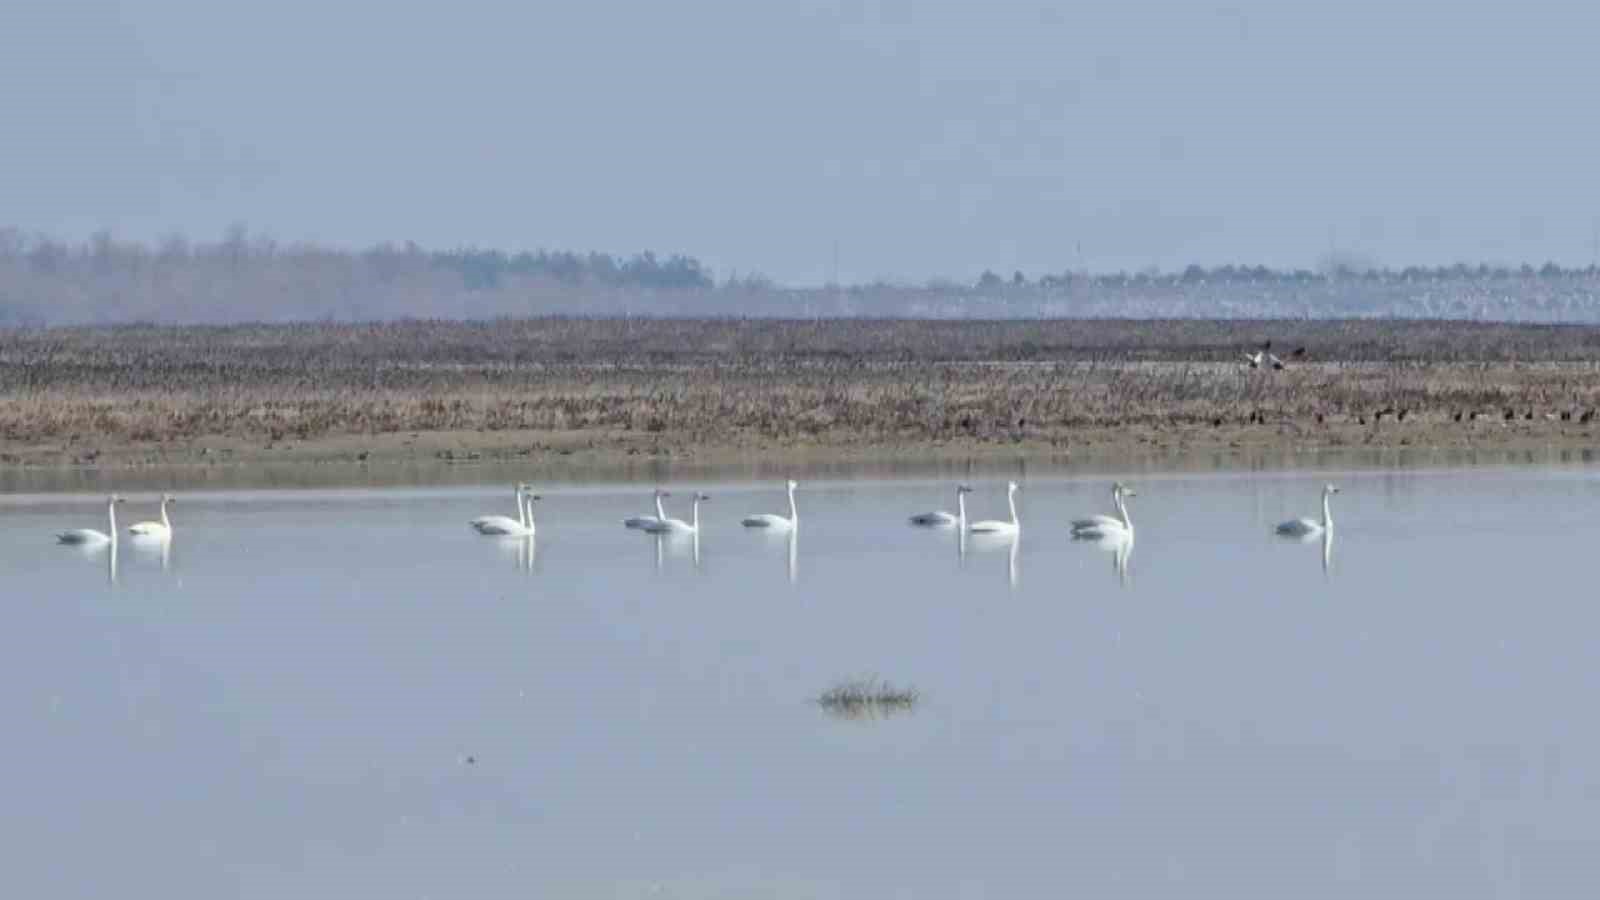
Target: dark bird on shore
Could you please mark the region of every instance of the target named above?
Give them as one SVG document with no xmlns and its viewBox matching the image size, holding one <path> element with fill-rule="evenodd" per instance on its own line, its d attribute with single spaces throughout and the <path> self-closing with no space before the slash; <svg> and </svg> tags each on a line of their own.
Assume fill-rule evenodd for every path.
<svg viewBox="0 0 1600 900">
<path fill-rule="evenodd" d="M 1572 412 L 1569 410 L 1563 410 L 1560 414 L 1560 421 L 1570 421 L 1572 418 Z"/>
<path fill-rule="evenodd" d="M 1267 353 L 1267 358 L 1274 370 L 1282 370 L 1286 368 L 1286 364 L 1284 360 L 1271 353 Z M 1302 346 L 1290 353 L 1289 357 L 1297 361 L 1303 358 L 1306 353 L 1306 348 Z"/>
<path fill-rule="evenodd" d="M 1463 420 L 1463 415 L 1461 411 L 1456 411 L 1453 416 L 1453 421 L 1458 423 Z"/>
<path fill-rule="evenodd" d="M 1325 420 L 1324 414 L 1320 413 L 1316 413 L 1316 420 L 1318 424 L 1323 424 Z"/>
<path fill-rule="evenodd" d="M 1361 426 L 1367 424 L 1366 418 L 1365 414 L 1358 417 L 1358 422 Z"/>
<path fill-rule="evenodd" d="M 1398 411 L 1396 417 L 1398 422 L 1403 422 L 1408 414 L 1409 410 L 1403 408 Z"/>
<path fill-rule="evenodd" d="M 1477 421 L 1479 417 L 1479 413 L 1476 411 L 1472 411 L 1469 416 L 1469 421 L 1473 422 Z"/>
<path fill-rule="evenodd" d="M 1585 411 L 1580 418 L 1580 422 L 1585 423 L 1591 422 L 1595 414 L 1595 410 L 1591 409 Z"/>
<path fill-rule="evenodd" d="M 1530 409 L 1526 412 L 1524 417 L 1526 421 L 1532 421 L 1535 417 L 1532 409 Z"/>
<path fill-rule="evenodd" d="M 1515 419 L 1515 410 L 1508 408 L 1504 412 L 1504 421 L 1511 421 Z"/>
<path fill-rule="evenodd" d="M 1221 427 L 1223 421 L 1221 417 L 1216 417 L 1213 421 L 1213 427 Z"/>
</svg>

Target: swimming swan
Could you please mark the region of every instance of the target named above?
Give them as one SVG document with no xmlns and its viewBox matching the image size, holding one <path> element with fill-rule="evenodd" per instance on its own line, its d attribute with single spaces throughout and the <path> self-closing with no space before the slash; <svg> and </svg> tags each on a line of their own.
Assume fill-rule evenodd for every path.
<svg viewBox="0 0 1600 900">
<path fill-rule="evenodd" d="M 1331 517 L 1329 500 L 1332 495 L 1340 492 L 1340 488 L 1328 483 L 1324 488 L 1322 497 L 1323 515 L 1321 523 L 1304 518 L 1287 521 L 1276 526 L 1276 533 L 1285 536 L 1302 536 L 1314 534 L 1332 529 L 1333 523 Z"/>
<path fill-rule="evenodd" d="M 1100 514 L 1091 515 L 1085 518 L 1076 519 L 1071 522 L 1071 529 L 1075 531 L 1092 528 L 1099 526 L 1129 527 L 1122 498 L 1126 496 L 1137 496 L 1137 492 L 1127 487 L 1122 482 L 1114 482 L 1111 491 L 1113 505 L 1117 507 L 1120 517 Z"/>
<path fill-rule="evenodd" d="M 795 491 L 799 483 L 792 479 L 787 482 L 787 488 L 790 511 L 789 518 L 774 514 L 757 514 L 748 516 L 742 520 L 742 524 L 747 527 L 761 527 L 782 530 L 792 529 L 798 525 L 798 515 L 795 500 Z"/>
<path fill-rule="evenodd" d="M 970 526 L 970 531 L 974 533 L 1015 533 L 1019 531 L 1020 525 L 1017 515 L 1015 503 L 1015 494 L 1018 489 L 1017 483 L 1013 481 L 1008 483 L 1008 503 L 1011 515 L 1010 521 L 996 520 L 986 520 L 975 523 Z"/>
<path fill-rule="evenodd" d="M 964 498 L 966 494 L 972 491 L 971 487 L 963 484 L 957 486 L 956 492 L 958 511 L 956 515 L 943 511 L 936 511 L 913 515 L 909 518 L 909 522 L 914 525 L 921 526 L 942 527 L 957 526 L 964 529 L 966 521 Z"/>
<path fill-rule="evenodd" d="M 1124 499 L 1129 496 L 1137 496 L 1136 492 L 1118 483 L 1113 489 L 1114 502 L 1121 518 L 1099 515 L 1073 521 L 1072 534 L 1075 539 L 1096 539 L 1108 537 L 1131 536 L 1134 531 Z"/>
<path fill-rule="evenodd" d="M 652 525 L 667 519 L 662 502 L 663 498 L 671 496 L 669 492 L 664 491 L 658 487 L 653 492 L 656 511 L 656 516 L 640 516 L 630 517 L 623 520 L 625 527 L 632 529 L 648 529 Z"/>
<path fill-rule="evenodd" d="M 108 532 L 103 533 L 92 529 L 72 529 L 56 534 L 58 543 L 72 545 L 98 545 L 115 542 L 117 531 L 115 512 L 116 505 L 124 501 L 120 496 L 113 494 L 108 498 Z"/>
<path fill-rule="evenodd" d="M 699 506 L 701 502 L 711 499 L 709 495 L 698 491 L 693 497 L 692 514 L 692 522 L 686 522 L 680 519 L 668 518 L 664 517 L 660 520 L 651 524 L 642 526 L 645 531 L 656 534 L 671 533 L 698 533 L 699 519 Z"/>
<path fill-rule="evenodd" d="M 470 520 L 469 525 L 480 534 L 502 536 L 523 536 L 533 533 L 528 510 L 525 506 L 524 495 L 532 489 L 529 484 L 522 483 L 514 486 L 514 495 L 517 505 L 519 517 L 515 519 L 500 515 L 484 516 Z"/>
<path fill-rule="evenodd" d="M 144 521 L 133 524 L 128 529 L 129 533 L 138 536 L 167 539 L 171 537 L 173 532 L 172 526 L 166 509 L 177 501 L 171 494 L 162 494 L 160 506 L 160 521 Z"/>
</svg>

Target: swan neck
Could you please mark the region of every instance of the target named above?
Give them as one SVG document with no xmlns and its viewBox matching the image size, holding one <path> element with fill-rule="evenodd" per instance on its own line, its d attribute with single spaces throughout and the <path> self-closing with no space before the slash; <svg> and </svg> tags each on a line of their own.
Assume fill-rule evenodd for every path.
<svg viewBox="0 0 1600 900">
<path fill-rule="evenodd" d="M 113 501 L 108 504 L 108 518 L 109 528 L 108 535 L 113 543 L 116 541 L 118 531 L 115 514 L 116 503 Z"/>
<path fill-rule="evenodd" d="M 966 515 L 964 498 L 966 493 L 958 490 L 958 518 L 959 522 L 963 527 L 963 531 L 967 519 Z"/>
<path fill-rule="evenodd" d="M 693 501 L 692 510 L 692 530 L 698 532 L 699 518 L 699 511 L 700 501 L 698 497 Z"/>
<path fill-rule="evenodd" d="M 655 505 L 658 520 L 663 520 L 667 519 L 664 509 L 663 499 L 659 491 L 655 496 Z"/>
<path fill-rule="evenodd" d="M 790 511 L 791 524 L 798 525 L 798 517 L 794 487 L 788 488 L 788 499 Z"/>
<path fill-rule="evenodd" d="M 1015 502 L 1015 491 L 1008 491 L 1008 504 L 1010 511 L 1012 526 L 1018 526 L 1019 522 Z"/>
<path fill-rule="evenodd" d="M 529 512 L 524 493 L 520 485 L 515 491 L 516 500 L 519 516 L 519 522 L 525 530 L 528 526 L 528 518 Z"/>
<path fill-rule="evenodd" d="M 1116 500 L 1118 510 L 1124 525 L 1128 530 L 1132 530 L 1131 520 L 1123 496 L 1119 493 Z"/>
<path fill-rule="evenodd" d="M 1330 495 L 1325 492 L 1323 498 L 1323 523 L 1324 528 L 1331 528 L 1332 524 L 1330 506 Z"/>
<path fill-rule="evenodd" d="M 528 534 L 531 535 L 535 532 L 535 526 L 533 508 L 533 500 L 530 498 L 525 498 L 523 502 L 523 509 L 526 515 L 525 526 Z"/>
<path fill-rule="evenodd" d="M 167 510 L 168 504 L 164 498 L 161 504 L 161 520 L 164 526 L 166 526 L 169 531 L 171 530 L 171 526 Z"/>
</svg>

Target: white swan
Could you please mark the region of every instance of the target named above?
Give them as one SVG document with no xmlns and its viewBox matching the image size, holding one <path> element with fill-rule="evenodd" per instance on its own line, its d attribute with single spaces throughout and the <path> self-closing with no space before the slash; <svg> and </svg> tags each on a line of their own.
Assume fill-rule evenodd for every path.
<svg viewBox="0 0 1600 900">
<path fill-rule="evenodd" d="M 1126 513 L 1122 498 L 1126 496 L 1137 496 L 1137 492 L 1127 487 L 1122 482 L 1114 482 L 1111 491 L 1113 505 L 1117 507 L 1121 517 L 1097 514 L 1071 521 L 1071 530 L 1076 531 L 1100 526 L 1129 527 Z"/>
<path fill-rule="evenodd" d="M 656 511 L 656 516 L 636 516 L 623 519 L 624 526 L 631 529 L 647 529 L 651 526 L 667 519 L 663 504 L 663 498 L 671 496 L 669 492 L 664 491 L 658 487 L 654 491 L 654 500 Z"/>
<path fill-rule="evenodd" d="M 529 511 L 524 502 L 525 494 L 532 489 L 527 483 L 514 485 L 514 494 L 519 515 L 517 519 L 499 515 L 484 516 L 470 520 L 468 525 L 480 534 L 500 536 L 524 536 L 532 533 Z"/>
<path fill-rule="evenodd" d="M 1136 492 L 1118 483 L 1113 488 L 1114 502 L 1121 518 L 1099 515 L 1073 521 L 1072 534 L 1075 539 L 1088 539 L 1092 540 L 1109 537 L 1131 536 L 1134 530 L 1124 499 L 1129 496 L 1137 496 Z"/>
<path fill-rule="evenodd" d="M 1008 501 L 1011 517 L 1010 521 L 996 520 L 987 520 L 978 522 L 971 525 L 969 530 L 974 533 L 1015 533 L 1019 531 L 1020 527 L 1015 504 L 1015 494 L 1018 489 L 1017 483 L 1013 481 L 1008 483 Z"/>
<path fill-rule="evenodd" d="M 958 511 L 955 515 L 945 511 L 937 511 L 918 514 L 909 517 L 909 523 L 919 526 L 941 527 L 958 526 L 964 529 L 966 520 L 964 496 L 972 491 L 971 487 L 963 484 L 957 486 L 956 492 Z"/>
<path fill-rule="evenodd" d="M 72 545 L 87 545 L 94 546 L 116 542 L 117 526 L 115 515 L 116 505 L 123 502 L 123 498 L 114 494 L 108 498 L 108 532 L 103 533 L 92 529 L 73 529 L 61 532 L 56 535 L 58 543 Z"/>
<path fill-rule="evenodd" d="M 1333 525 L 1330 510 L 1330 496 L 1340 492 L 1340 488 L 1328 483 L 1324 488 L 1322 497 L 1323 509 L 1323 520 L 1319 523 L 1314 520 L 1305 518 L 1286 521 L 1276 526 L 1276 534 L 1297 537 L 1315 534 L 1332 529 Z"/>
<path fill-rule="evenodd" d="M 534 517 L 534 503 L 542 500 L 542 495 L 532 493 L 532 485 L 527 485 L 527 491 L 524 495 L 523 507 L 526 518 L 526 532 L 522 536 L 530 538 L 534 537 L 536 533 L 536 525 Z"/>
<path fill-rule="evenodd" d="M 711 499 L 710 495 L 700 492 L 696 492 L 693 497 L 692 514 L 692 522 L 686 522 L 680 519 L 664 517 L 660 520 L 648 525 L 642 526 L 645 531 L 656 534 L 669 533 L 679 533 L 683 534 L 698 533 L 699 519 L 699 506 L 701 502 Z"/>
<path fill-rule="evenodd" d="M 176 503 L 176 498 L 169 494 L 163 494 L 160 503 L 160 521 L 149 520 L 135 523 L 128 528 L 129 533 L 136 536 L 166 539 L 171 538 L 173 531 L 172 526 L 168 515 L 167 508 Z"/>
<path fill-rule="evenodd" d="M 787 530 L 796 527 L 798 523 L 798 517 L 795 499 L 795 491 L 799 483 L 792 479 L 787 482 L 787 488 L 790 511 L 790 516 L 786 518 L 780 515 L 772 514 L 757 514 L 748 516 L 742 520 L 742 524 L 747 527 L 760 527 L 778 530 Z"/>
</svg>

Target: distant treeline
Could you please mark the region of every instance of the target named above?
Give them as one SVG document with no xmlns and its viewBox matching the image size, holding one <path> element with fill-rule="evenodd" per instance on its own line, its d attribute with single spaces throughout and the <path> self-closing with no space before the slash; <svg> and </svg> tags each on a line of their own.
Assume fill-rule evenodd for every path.
<svg viewBox="0 0 1600 900">
<path fill-rule="evenodd" d="M 192 242 L 176 235 L 152 245 L 116 239 L 108 232 L 74 243 L 0 227 L 0 328 L 129 322 L 204 323 L 445 319 L 474 320 L 545 315 L 652 316 L 971 318 L 1332 318 L 1389 317 L 1548 322 L 1600 322 L 1600 272 L 1596 268 L 1466 265 L 1388 269 L 1331 260 L 1314 270 L 1232 265 L 1130 273 L 1064 272 L 1031 279 L 1023 273 L 986 272 L 973 282 L 934 281 L 918 285 L 884 283 L 800 288 L 780 286 L 759 275 L 719 280 L 693 256 L 644 252 L 630 256 L 549 251 L 511 253 L 481 249 L 428 250 L 411 243 L 347 250 L 305 243 L 282 243 L 235 226 L 216 242 Z"/>
<path fill-rule="evenodd" d="M 1194 263 L 1180 271 L 1164 272 L 1153 270 L 1135 272 L 1098 273 L 1070 272 L 1044 275 L 1037 280 L 1036 285 L 1045 288 L 1065 286 L 1079 280 L 1095 286 L 1233 284 L 1299 284 L 1352 279 L 1374 282 L 1473 281 L 1531 278 L 1569 279 L 1600 277 L 1600 269 L 1595 266 L 1564 268 L 1552 261 L 1536 268 L 1526 263 L 1520 267 L 1458 264 L 1434 267 L 1410 266 L 1401 269 L 1343 264 L 1326 265 L 1317 269 L 1274 269 L 1259 265 L 1255 266 L 1227 264 L 1209 268 Z M 999 289 L 1007 286 L 1024 287 L 1033 284 L 1020 270 L 1007 279 L 992 270 L 985 270 L 974 286 L 980 289 Z"/>
</svg>

